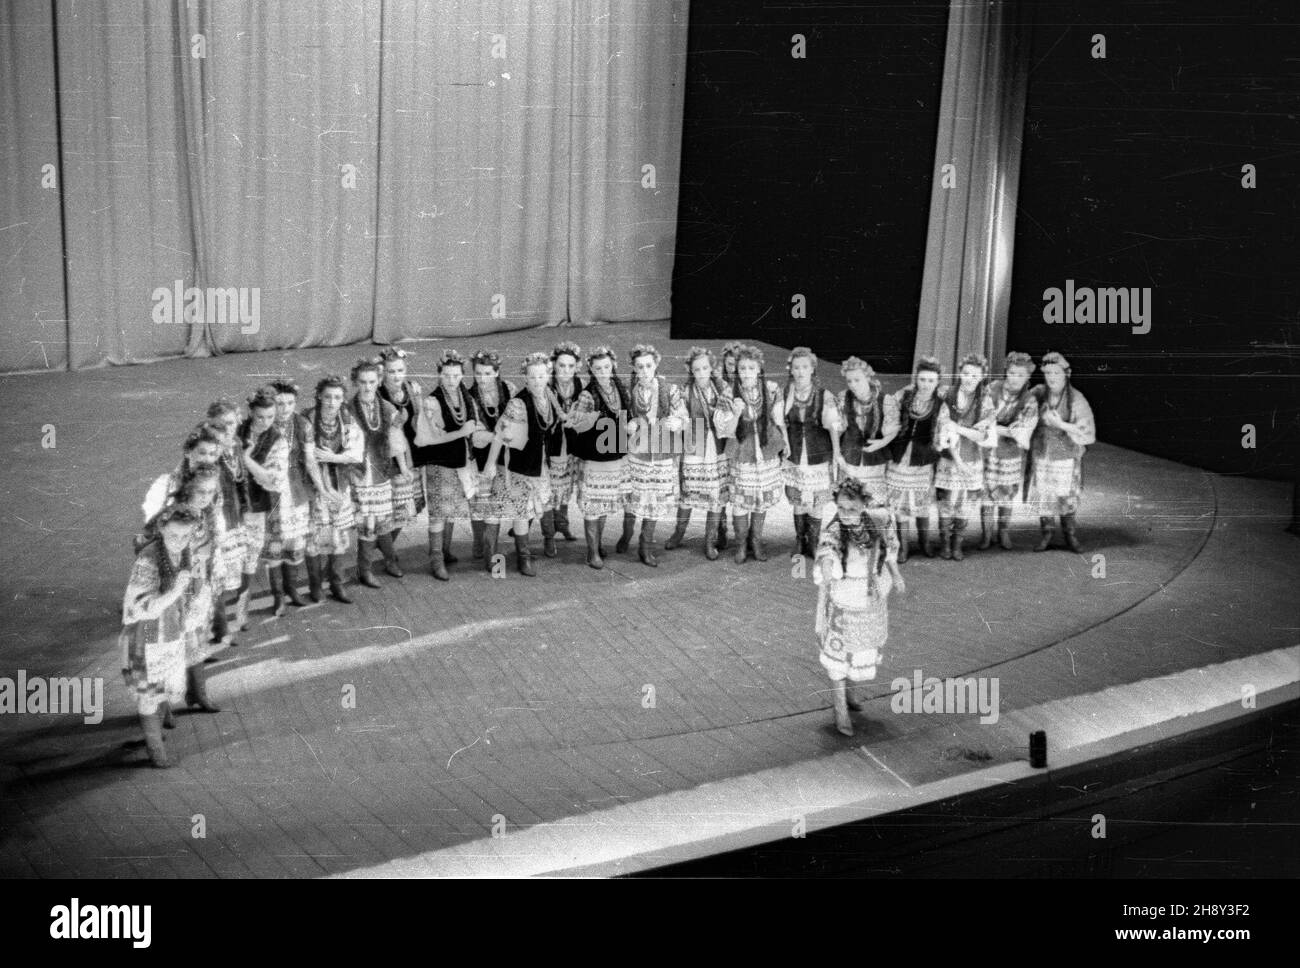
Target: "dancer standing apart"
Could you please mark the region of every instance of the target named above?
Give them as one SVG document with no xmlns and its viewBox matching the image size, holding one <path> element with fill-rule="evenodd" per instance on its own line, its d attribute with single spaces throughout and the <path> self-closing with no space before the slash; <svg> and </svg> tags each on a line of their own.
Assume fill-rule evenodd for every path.
<svg viewBox="0 0 1300 968">
<path fill-rule="evenodd" d="M 1010 352 L 1005 359 L 1005 379 L 990 385 L 990 396 L 994 410 L 994 430 L 996 445 L 986 458 L 984 503 L 981 509 L 982 537 L 978 547 L 983 551 L 992 545 L 995 523 L 998 545 L 1007 551 L 1013 548 L 1010 530 L 1014 504 L 1024 487 L 1025 462 L 1038 421 L 1038 401 L 1028 383 L 1035 368 L 1032 358 L 1024 352 Z"/>
<path fill-rule="evenodd" d="M 294 606 L 302 607 L 307 604 L 297 591 L 297 569 L 305 559 L 307 535 L 310 523 L 311 473 L 309 466 L 315 459 L 310 426 L 297 411 L 298 387 L 290 381 L 272 382 L 276 405 L 276 429 L 287 448 L 286 472 L 280 480 L 280 488 L 273 507 L 268 513 L 266 535 L 261 557 L 270 577 L 273 600 L 272 613 L 277 618 L 284 613 L 286 597 Z"/>
<path fill-rule="evenodd" d="M 642 522 L 638 551 L 638 558 L 648 566 L 657 567 L 658 560 L 655 554 L 655 531 L 658 520 L 671 520 L 675 515 L 680 494 L 679 461 L 681 434 L 687 415 L 680 389 L 656 374 L 661 355 L 652 345 L 636 345 L 629 354 L 634 377 L 630 391 L 628 477 L 622 534 L 614 549 L 620 554 L 628 551 L 638 516 Z"/>
<path fill-rule="evenodd" d="M 386 573 L 395 578 L 403 577 L 395 552 L 392 538 L 393 514 L 392 481 L 395 476 L 410 476 L 405 437 L 402 432 L 402 413 L 377 394 L 382 372 L 382 363 L 377 359 L 359 361 L 352 369 L 351 378 L 356 388 L 351 404 L 352 416 L 363 439 L 363 461 L 352 467 L 352 483 L 358 542 L 357 575 L 360 584 L 373 588 L 380 587 L 371 570 L 371 553 L 377 545 L 383 555 Z"/>
<path fill-rule="evenodd" d="M 255 564 L 261 561 L 268 529 L 268 518 L 277 508 L 288 471 L 289 446 L 276 426 L 276 395 L 273 387 L 267 386 L 258 390 L 248 401 L 248 417 L 240 427 L 239 434 L 245 467 L 248 473 L 249 511 L 244 517 L 250 558 Z M 268 567 L 268 579 L 273 595 L 273 610 L 282 607 L 283 584 L 278 567 Z M 246 610 L 241 616 L 240 628 L 246 624 Z"/>
<path fill-rule="evenodd" d="M 899 431 L 890 445 L 891 461 L 887 469 L 888 499 L 898 518 L 900 548 L 898 560 L 903 563 L 908 557 L 907 541 L 902 531 L 905 520 L 910 517 L 915 520 L 919 549 L 929 558 L 936 554 L 929 542 L 929 521 L 934 499 L 934 474 L 939 455 L 938 443 L 942 440 L 949 417 L 948 409 L 938 392 L 941 364 L 933 357 L 922 357 L 917 363 L 912 384 L 902 389 L 896 396 L 899 419 Z"/>
<path fill-rule="evenodd" d="M 532 353 L 525 359 L 522 370 L 526 382 L 523 390 L 509 400 L 497 425 L 487 461 L 486 474 L 492 481 L 493 516 L 488 519 L 489 530 L 510 520 L 515 543 L 517 567 L 521 574 L 532 578 L 537 573 L 529 543 L 531 520 L 545 513 L 551 498 L 547 464 L 547 450 L 554 437 L 562 435 L 562 414 L 560 406 L 549 386 L 550 360 L 545 353 Z"/>
<path fill-rule="evenodd" d="M 782 466 L 786 497 L 793 508 L 795 539 L 794 555 L 812 558 L 816 553 L 821 527 L 821 509 L 832 502 L 832 471 L 840 461 L 840 434 L 842 422 L 835 396 L 820 385 L 816 378 L 817 357 L 806 347 L 795 347 L 787 361 L 788 380 L 784 395 L 783 414 L 790 451 Z"/>
<path fill-rule="evenodd" d="M 561 432 L 552 435 L 548 444 L 548 454 L 551 496 L 550 505 L 542 518 L 543 550 L 546 557 L 555 557 L 558 553 L 555 536 L 560 533 L 567 541 L 576 540 L 570 529 L 567 506 L 576 496 L 577 485 L 581 472 L 581 459 L 575 454 L 578 434 L 567 426 L 561 426 Z M 550 386 L 561 409 L 562 423 L 574 413 L 578 398 L 584 388 L 584 383 L 575 375 L 582 355 L 580 349 L 575 343 L 565 341 L 556 345 L 550 355 L 552 370 Z"/>
<path fill-rule="evenodd" d="M 567 427 L 577 434 L 575 452 L 582 462 L 578 488 L 578 501 L 584 517 L 584 529 L 587 546 L 587 564 L 594 569 L 604 568 L 603 530 L 607 516 L 623 510 L 628 475 L 624 434 L 630 403 L 627 389 L 615 375 L 617 363 L 612 350 L 600 345 L 588 355 L 586 363 L 590 377 L 568 418 Z"/>
<path fill-rule="evenodd" d="M 123 654 L 123 679 L 133 692 L 150 759 L 155 767 L 164 768 L 170 766 L 163 742 L 163 705 L 182 701 L 186 690 L 185 653 L 187 595 L 191 587 L 190 539 L 197 524 L 197 515 L 186 507 L 172 506 L 163 510 L 154 523 L 159 537 L 149 542 L 137 553 L 123 599 L 123 628 L 118 640 Z"/>
<path fill-rule="evenodd" d="M 473 540 L 472 554 L 475 559 L 485 558 L 487 570 L 491 570 L 491 561 L 496 553 L 496 541 L 499 536 L 499 527 L 493 529 L 488 526 L 488 518 L 500 516 L 495 511 L 492 500 L 492 480 L 486 474 L 488 453 L 495 436 L 496 425 L 507 403 L 516 393 L 515 385 L 500 378 L 500 355 L 493 350 L 479 350 L 472 358 L 474 383 L 469 392 L 475 406 L 475 418 L 479 426 L 471 436 L 471 451 L 477 474 L 474 496 L 470 499 L 471 525 Z M 490 531 L 493 539 L 490 548 L 486 542 Z"/>
<path fill-rule="evenodd" d="M 428 528 L 432 576 L 441 581 L 449 581 L 447 567 L 459 561 L 451 552 L 454 523 L 470 519 L 470 497 L 477 487 L 477 469 L 472 462 L 469 438 L 483 427 L 475 420 L 475 402 L 463 385 L 465 360 L 456 350 L 448 349 L 443 352 L 438 364 L 439 384 L 431 394 L 425 397 L 416 442 L 428 461 L 424 469 L 428 511 Z M 482 539 L 476 531 L 476 540 Z"/>
<path fill-rule="evenodd" d="M 937 468 L 935 481 L 939 510 L 940 554 L 943 559 L 963 560 L 962 537 L 968 519 L 973 516 L 981 501 L 984 487 L 984 453 L 996 445 L 994 410 L 987 388 L 988 359 L 978 354 L 968 354 L 959 364 L 959 385 L 944 396 L 951 416 L 945 439 L 941 441 L 941 455 Z"/>
<path fill-rule="evenodd" d="M 780 501 L 782 493 L 781 459 L 789 452 L 785 423 L 781 418 L 782 394 L 776 383 L 765 378 L 763 353 L 754 346 L 742 346 L 737 353 L 737 374 L 729 392 L 734 427 L 722 428 L 729 438 L 726 449 L 731 478 L 730 494 L 736 545 L 733 558 L 736 564 L 743 564 L 750 553 L 759 562 L 769 560 L 762 540 L 766 513 Z"/>
<path fill-rule="evenodd" d="M 258 556 L 249 557 L 249 543 L 245 518 L 249 511 L 248 477 L 238 439 L 239 411 L 235 404 L 226 400 L 219 400 L 210 405 L 207 412 L 208 423 L 218 435 L 221 445 L 218 461 L 221 487 L 219 503 L 223 524 L 217 553 L 222 557 L 222 587 L 218 593 L 216 624 L 230 648 L 237 644 L 231 632 L 246 627 L 252 575 L 256 572 Z M 234 623 L 226 623 L 224 593 L 233 593 L 236 615 Z"/>
<path fill-rule="evenodd" d="M 709 561 L 718 559 L 718 530 L 729 500 L 730 476 L 725 450 L 725 441 L 718 433 L 718 426 L 735 426 L 727 398 L 727 390 L 710 351 L 701 347 L 693 347 L 688 351 L 686 364 L 689 381 L 683 394 L 687 415 L 689 432 L 685 438 L 681 462 L 681 494 L 675 530 L 664 546 L 666 550 L 673 550 L 682 544 L 693 510 L 701 510 L 706 514 L 704 552 Z"/>
<path fill-rule="evenodd" d="M 213 612 L 216 605 L 216 589 L 220 587 L 221 560 L 218 554 L 218 531 L 222 523 L 216 506 L 220 484 L 217 466 L 194 467 L 182 481 L 174 497 L 175 505 L 186 508 L 196 516 L 196 524 L 190 539 L 191 583 L 186 596 L 185 625 L 186 705 L 210 713 L 220 712 L 220 708 L 207 695 L 203 664 L 213 655 Z M 165 708 L 164 727 L 172 728 L 170 702 Z"/>
<path fill-rule="evenodd" d="M 893 512 L 887 507 L 872 505 L 861 480 L 848 476 L 836 489 L 836 512 L 825 524 L 816 553 L 814 579 L 819 588 L 815 627 L 820 643 L 819 659 L 832 681 L 836 730 L 850 737 L 854 732 L 848 709 L 863 709 L 860 699 L 848 695 L 848 684 L 874 680 L 888 633 L 888 596 L 892 589 L 904 594 L 906 585 L 896 563 L 899 543 Z"/>
<path fill-rule="evenodd" d="M 838 398 L 843 428 L 840 439 L 840 454 L 837 464 L 840 474 L 861 481 L 868 505 L 886 503 L 886 471 L 890 457 L 888 446 L 898 431 L 897 404 L 893 397 L 886 396 L 870 365 L 856 357 L 849 357 L 840 366 L 848 388 Z"/>
<path fill-rule="evenodd" d="M 1039 509 L 1041 537 L 1034 551 L 1046 551 L 1050 546 L 1054 531 L 1055 516 L 1059 514 L 1066 544 L 1071 551 L 1078 553 L 1082 550 L 1076 534 L 1076 516 L 1082 489 L 1082 465 L 1087 446 L 1096 442 L 1095 421 L 1091 406 L 1083 395 L 1071 385 L 1070 364 L 1060 353 L 1049 352 L 1041 360 L 1045 384 L 1037 389 L 1039 419 L 1032 443 L 1030 500 Z"/>
<path fill-rule="evenodd" d="M 429 463 L 429 455 L 425 449 L 415 445 L 418 416 L 423 411 L 424 391 L 420 384 L 407 376 L 409 352 L 390 346 L 381 353 L 383 364 L 383 381 L 379 390 L 379 395 L 401 413 L 409 475 L 396 474 L 392 479 L 393 501 L 393 524 L 392 539 L 395 545 L 402 529 L 425 509 L 426 501 L 424 467 Z M 433 549 L 431 543 L 429 550 L 431 558 Z"/>
<path fill-rule="evenodd" d="M 315 406 L 303 415 L 311 430 L 307 445 L 313 447 L 314 461 L 307 465 L 314 491 L 310 501 L 309 526 L 306 549 L 310 584 L 310 597 L 317 602 L 322 600 L 322 583 L 327 581 L 331 597 L 345 605 L 354 602 L 344 589 L 342 558 L 356 541 L 356 514 L 352 484 L 352 469 L 363 463 L 365 440 L 350 410 L 345 404 L 346 386 L 341 376 L 329 375 L 319 381 L 315 390 Z"/>
<path fill-rule="evenodd" d="M 743 345 L 740 341 L 731 341 L 722 346 L 720 358 L 721 375 L 723 384 L 729 389 L 735 384 L 738 352 Z M 718 534 L 716 548 L 720 552 L 726 550 L 728 542 L 728 513 L 725 506 L 719 516 Z M 730 468 L 728 463 L 728 473 L 730 473 Z M 722 458 L 726 459 L 725 452 Z"/>
</svg>

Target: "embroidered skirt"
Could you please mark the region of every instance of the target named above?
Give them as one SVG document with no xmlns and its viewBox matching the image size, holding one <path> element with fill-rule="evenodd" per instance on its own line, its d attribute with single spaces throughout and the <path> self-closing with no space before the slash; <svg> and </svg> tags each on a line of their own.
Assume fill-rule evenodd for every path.
<svg viewBox="0 0 1300 968">
<path fill-rule="evenodd" d="M 1010 505 L 1018 498 L 1023 484 L 1024 458 L 1023 452 L 1019 452 L 1013 457 L 1004 457 L 992 452 L 987 456 L 984 463 L 985 503 L 990 504 Z"/>
<path fill-rule="evenodd" d="M 470 503 L 456 469 L 435 465 L 429 465 L 424 468 L 425 484 L 430 520 L 436 517 L 455 521 L 469 520 L 471 513 Z"/>
<path fill-rule="evenodd" d="M 831 470 L 832 466 L 829 462 L 820 464 L 795 464 L 789 461 L 782 461 L 782 479 L 785 486 L 785 495 L 791 505 L 819 509 L 832 500 Z"/>
<path fill-rule="evenodd" d="M 723 511 L 730 499 L 730 464 L 725 454 L 718 454 L 713 458 L 684 455 L 681 459 L 681 507 L 717 513 Z"/>
<path fill-rule="evenodd" d="M 411 480 L 404 482 L 394 477 L 390 482 L 392 493 L 392 515 L 394 528 L 402 528 L 421 513 L 427 504 L 424 489 L 424 479 L 420 468 L 417 468 Z"/>
<path fill-rule="evenodd" d="M 247 542 L 245 527 L 242 523 L 237 526 L 223 530 L 218 538 L 217 556 L 219 561 L 213 570 L 220 576 L 220 586 L 219 591 L 224 592 L 238 590 L 245 572 L 244 565 L 247 552 Z"/>
<path fill-rule="evenodd" d="M 888 633 L 888 593 L 892 586 L 892 579 L 887 572 L 876 578 L 876 595 L 869 594 L 869 581 L 864 578 L 842 579 L 820 589 L 816 630 L 820 645 L 819 659 L 832 681 L 847 680 L 853 682 L 869 681 L 875 679 Z"/>
<path fill-rule="evenodd" d="M 578 502 L 584 518 L 590 519 L 622 513 L 625 503 L 628 476 L 627 457 L 611 461 L 583 461 L 581 473 L 578 483 Z"/>
<path fill-rule="evenodd" d="M 627 460 L 628 482 L 624 507 L 625 513 L 637 515 L 652 520 L 674 518 L 680 496 L 679 466 L 677 458 L 649 460 L 637 455 L 628 455 Z"/>
<path fill-rule="evenodd" d="M 958 465 L 949 457 L 941 457 L 935 476 L 935 488 L 948 493 L 938 499 L 942 513 L 959 517 L 977 516 L 984 490 L 984 471 L 983 462 Z"/>
<path fill-rule="evenodd" d="M 544 465 L 541 476 L 531 477 L 513 472 L 507 474 L 505 468 L 499 467 L 491 483 L 490 508 L 484 519 L 489 524 L 510 522 L 519 518 L 531 519 L 542 515 L 548 508 L 551 495 L 549 480 Z"/>
<path fill-rule="evenodd" d="M 1081 490 L 1081 461 L 1071 458 L 1060 460 L 1050 460 L 1043 458 L 1035 458 L 1028 501 L 1036 507 L 1040 515 L 1073 514 L 1077 512 Z"/>
<path fill-rule="evenodd" d="M 310 501 L 309 518 L 309 529 L 307 539 L 307 553 L 311 556 L 344 554 L 352 547 L 356 525 L 354 504 L 350 494 L 345 491 L 341 502 L 335 507 L 322 495 L 317 495 Z"/>
<path fill-rule="evenodd" d="M 282 496 L 276 507 L 267 513 L 265 537 L 261 553 L 261 564 L 274 565 L 284 563 L 296 565 L 302 562 L 306 547 L 306 541 L 310 520 L 310 511 L 308 502 L 296 504 Z"/>
<path fill-rule="evenodd" d="M 742 515 L 754 512 L 765 512 L 778 504 L 782 496 L 782 475 L 780 458 L 773 457 L 753 463 L 740 461 L 730 463 L 731 479 L 730 500 L 733 515 Z"/>
<path fill-rule="evenodd" d="M 926 517 L 934 503 L 934 465 L 915 465 L 891 462 L 887 465 L 886 482 L 889 505 L 899 514 L 914 517 Z M 910 455 L 910 443 L 909 452 L 904 454 L 904 462 Z"/>
<path fill-rule="evenodd" d="M 353 483 L 352 488 L 358 540 L 372 541 L 379 537 L 390 533 L 393 529 L 393 510 L 392 489 L 390 481 L 385 481 L 379 484 L 367 485 Z"/>
<path fill-rule="evenodd" d="M 582 461 L 574 456 L 567 454 L 563 456 L 550 458 L 549 473 L 551 492 L 549 510 L 565 509 L 576 494 L 577 486 L 581 475 Z"/>
<path fill-rule="evenodd" d="M 245 542 L 245 554 L 243 562 L 243 573 L 247 575 L 256 574 L 260 563 L 266 537 L 268 512 L 250 512 L 244 513 L 243 526 L 243 535 Z"/>
<path fill-rule="evenodd" d="M 183 703 L 186 690 L 186 636 L 183 630 L 177 630 L 180 634 L 174 636 L 169 633 L 161 642 L 148 633 L 157 632 L 158 622 L 148 621 L 124 627 L 118 641 L 123 653 L 123 674 L 125 682 L 134 694 L 138 713 L 146 715 L 156 712 L 163 702 Z"/>
</svg>

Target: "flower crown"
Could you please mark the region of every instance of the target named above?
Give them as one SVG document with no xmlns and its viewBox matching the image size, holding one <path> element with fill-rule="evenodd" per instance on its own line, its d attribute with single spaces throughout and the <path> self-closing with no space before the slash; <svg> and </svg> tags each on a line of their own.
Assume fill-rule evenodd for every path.
<svg viewBox="0 0 1300 968">
<path fill-rule="evenodd" d="M 1025 368 L 1031 376 L 1037 367 L 1030 355 L 1026 353 L 1017 351 L 1007 353 L 1004 369 L 1009 369 L 1013 367 L 1020 367 Z"/>
<path fill-rule="evenodd" d="M 350 371 L 350 378 L 354 383 L 360 374 L 365 371 L 370 370 L 382 375 L 383 365 L 383 359 L 379 355 L 366 358 L 361 358 L 354 364 Z"/>
<path fill-rule="evenodd" d="M 593 362 L 597 360 L 608 358 L 611 362 L 611 367 L 613 372 L 617 372 L 617 359 L 611 348 L 606 345 L 600 345 L 591 351 L 586 358 L 586 362 L 589 372 Z"/>
<path fill-rule="evenodd" d="M 850 372 L 857 370 L 863 372 L 869 380 L 874 378 L 875 372 L 873 368 L 863 360 L 855 356 L 850 356 L 841 363 L 841 372 L 845 377 Z"/>
<path fill-rule="evenodd" d="M 577 344 L 571 341 L 562 341 L 553 348 L 550 355 L 550 359 L 554 361 L 561 355 L 570 355 L 576 360 L 581 360 L 581 349 Z"/>
<path fill-rule="evenodd" d="M 1068 377 L 1071 372 L 1071 367 L 1067 359 L 1059 352 L 1052 351 L 1045 354 L 1041 359 L 1041 364 L 1044 368 L 1049 365 L 1055 364 L 1060 366 Z"/>
<path fill-rule="evenodd" d="M 718 368 L 717 360 L 712 351 L 704 347 L 696 346 L 691 346 L 687 352 L 686 357 L 686 372 L 689 377 L 695 360 L 702 358 L 707 358 L 712 369 L 716 371 Z"/>
<path fill-rule="evenodd" d="M 551 357 L 544 352 L 539 351 L 528 354 L 524 359 L 520 371 L 525 377 L 530 366 L 537 365 L 541 365 L 547 368 L 548 374 L 551 366 Z"/>
<path fill-rule="evenodd" d="M 756 346 L 743 344 L 739 344 L 736 348 L 735 353 L 737 363 L 742 360 L 749 360 L 757 362 L 761 371 L 764 365 L 764 355 L 761 349 Z"/>
<path fill-rule="evenodd" d="M 496 351 L 484 349 L 476 352 L 471 359 L 474 366 L 485 365 L 499 369 L 501 362 L 500 356 Z"/>
<path fill-rule="evenodd" d="M 637 359 L 643 356 L 652 356 L 657 366 L 662 358 L 661 354 L 652 344 L 636 344 L 629 353 L 629 361 L 634 364 Z"/>
<path fill-rule="evenodd" d="M 437 363 L 437 367 L 439 371 L 450 365 L 464 368 L 466 362 L 464 357 L 455 349 L 449 348 L 443 350 Z"/>
<path fill-rule="evenodd" d="M 793 362 L 798 359 L 806 358 L 810 360 L 814 371 L 816 370 L 818 363 L 818 359 L 815 353 L 808 347 L 795 347 L 791 352 L 786 361 L 787 373 L 791 373 Z"/>
<path fill-rule="evenodd" d="M 411 352 L 394 346 L 390 346 L 382 351 L 377 359 L 385 363 L 395 359 L 405 360 L 414 354 Z"/>
</svg>

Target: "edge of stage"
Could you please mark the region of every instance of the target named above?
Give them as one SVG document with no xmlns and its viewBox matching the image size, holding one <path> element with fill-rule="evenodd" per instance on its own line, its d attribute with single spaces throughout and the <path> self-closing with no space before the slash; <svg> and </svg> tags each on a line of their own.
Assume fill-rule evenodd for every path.
<svg viewBox="0 0 1300 968">
<path fill-rule="evenodd" d="M 891 605 L 891 632 L 883 667 L 851 740 L 830 728 L 829 695 L 812 632 L 813 583 L 791 572 L 789 509 L 770 515 L 771 561 L 740 566 L 701 556 L 702 522 L 693 520 L 686 545 L 649 570 L 629 554 L 599 573 L 583 566 L 581 542 L 562 545 L 559 559 L 538 558 L 538 578 L 493 580 L 471 567 L 466 552 L 446 585 L 427 576 L 421 524 L 398 542 L 408 577 L 357 597 L 356 606 L 316 605 L 271 622 L 258 613 L 240 645 L 210 667 L 210 690 L 224 712 L 181 716 L 167 743 L 177 766 L 147 769 L 129 699 L 117 673 L 117 615 L 141 499 L 150 479 L 173 465 L 182 436 L 206 404 L 287 372 L 305 386 L 373 349 L 360 346 L 192 360 L 0 380 L 7 462 L 0 466 L 8 560 L 0 595 L 6 675 L 103 676 L 106 715 L 93 727 L 72 716 L 0 715 L 0 872 L 10 876 L 489 876 L 632 873 L 758 843 L 906 809 L 987 788 L 1030 799 L 1076 765 L 1296 700 L 1300 673 L 1294 589 L 1300 576 L 1286 483 L 1228 478 L 1102 444 L 1090 449 L 1080 527 L 1085 553 L 1030 553 L 1032 515 L 1017 514 L 1016 551 L 971 551 L 963 564 L 916 558 L 904 566 L 910 593 Z M 625 350 L 646 339 L 665 352 L 665 374 L 688 347 L 662 323 L 529 331 L 415 346 L 414 373 L 427 373 L 440 345 L 499 347 L 510 372 L 524 355 L 566 337 Z M 892 679 L 922 675 L 997 677 L 1002 716 L 985 726 L 975 716 L 892 712 Z M 1028 732 L 1047 730 L 1049 770 L 1027 766 Z M 57 447 L 41 448 L 43 425 L 57 426 Z M 191 836 L 193 815 L 204 814 L 208 836 Z M 786 351 L 768 347 L 769 368 L 777 371 Z M 1256 709 L 1242 709 L 1242 685 L 1253 688 Z M 351 685 L 357 707 L 342 708 L 340 690 Z M 839 388 L 838 367 L 823 366 L 827 384 Z"/>
</svg>

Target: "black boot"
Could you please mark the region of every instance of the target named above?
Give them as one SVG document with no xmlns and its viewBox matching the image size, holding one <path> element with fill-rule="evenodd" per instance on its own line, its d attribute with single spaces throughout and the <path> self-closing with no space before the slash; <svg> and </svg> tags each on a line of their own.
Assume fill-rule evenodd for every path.
<svg viewBox="0 0 1300 968">
<path fill-rule="evenodd" d="M 955 561 L 960 561 L 964 560 L 964 555 L 962 546 L 963 534 L 967 521 L 963 518 L 953 518 L 951 524 L 951 558 Z"/>
<path fill-rule="evenodd" d="M 1032 548 L 1036 552 L 1041 552 L 1049 549 L 1054 535 L 1054 528 L 1055 522 L 1053 517 L 1047 516 L 1040 516 L 1040 528 L 1041 536 L 1039 542 Z"/>
<path fill-rule="evenodd" d="M 600 540 L 599 530 L 600 522 L 596 520 L 584 520 L 584 533 L 587 545 L 586 561 L 589 567 L 596 569 L 603 569 L 604 563 L 599 546 Z"/>
<path fill-rule="evenodd" d="M 566 541 L 573 541 L 577 540 L 574 534 L 571 532 L 567 509 L 567 505 L 555 509 L 554 516 L 555 524 L 557 533 L 563 536 Z"/>
<path fill-rule="evenodd" d="M 721 515 L 716 512 L 706 512 L 706 520 L 704 546 L 705 557 L 709 560 L 715 560 L 719 557 L 718 546 L 718 536 L 720 519 Z"/>
<path fill-rule="evenodd" d="M 665 550 L 674 550 L 682 545 L 692 514 L 692 509 L 679 507 L 677 511 L 677 516 L 675 529 L 664 545 Z"/>
<path fill-rule="evenodd" d="M 176 724 L 174 719 L 172 707 L 170 701 L 166 701 L 158 708 L 161 715 L 163 729 L 169 730 L 174 729 Z"/>
<path fill-rule="evenodd" d="M 651 567 L 657 567 L 659 562 L 655 554 L 655 530 L 657 522 L 652 518 L 643 519 L 639 543 L 639 549 L 638 556 L 643 563 Z"/>
<path fill-rule="evenodd" d="M 951 519 L 941 514 L 938 519 L 939 527 L 939 554 L 942 559 L 949 561 L 952 557 L 950 538 Z"/>
<path fill-rule="evenodd" d="M 485 563 L 485 570 L 490 574 L 493 570 L 493 560 L 496 555 L 500 529 L 500 524 L 485 524 L 483 538 L 483 555 Z"/>
<path fill-rule="evenodd" d="M 918 545 L 923 554 L 928 558 L 934 558 L 936 553 L 929 540 L 929 519 L 917 517 L 915 521 L 918 539 Z"/>
<path fill-rule="evenodd" d="M 621 536 L 615 547 L 615 552 L 621 554 L 626 553 L 630 546 L 631 541 L 635 531 L 636 515 L 625 512 L 623 520 L 623 531 Z"/>
<path fill-rule="evenodd" d="M 446 520 L 442 531 L 441 546 L 444 561 L 446 565 L 454 565 L 459 561 L 458 557 L 453 554 L 451 549 L 454 527 L 454 523 L 450 520 Z"/>
<path fill-rule="evenodd" d="M 756 512 L 751 515 L 749 533 L 749 542 L 754 558 L 760 562 L 765 562 L 769 558 L 763 542 L 763 532 L 765 520 L 765 512 Z"/>
<path fill-rule="evenodd" d="M 988 506 L 981 506 L 981 539 L 977 547 L 981 550 L 987 550 L 992 546 L 994 534 L 996 509 Z"/>
<path fill-rule="evenodd" d="M 268 565 L 266 570 L 272 595 L 272 617 L 281 617 L 285 611 L 285 604 L 282 573 L 277 565 Z"/>
<path fill-rule="evenodd" d="M 1012 507 L 1007 507 L 999 506 L 997 510 L 998 516 L 998 542 L 1000 547 L 1005 550 L 1012 550 L 1013 546 L 1010 533 L 1010 527 L 1012 515 Z"/>
<path fill-rule="evenodd" d="M 721 552 L 726 549 L 728 544 L 727 521 L 727 516 L 725 506 L 718 516 L 718 531 L 716 549 Z"/>
<path fill-rule="evenodd" d="M 601 557 L 604 558 L 608 556 L 603 544 L 603 534 L 607 519 L 607 516 L 602 515 L 598 520 L 597 536 L 598 538 L 598 549 Z"/>
<path fill-rule="evenodd" d="M 297 566 L 283 562 L 280 567 L 283 581 L 285 595 L 289 602 L 296 607 L 304 607 L 308 604 L 299 594 L 297 588 Z"/>
<path fill-rule="evenodd" d="M 309 584 L 309 596 L 314 603 L 320 603 L 323 599 L 321 562 L 319 557 L 308 554 L 305 560 Z"/>
<path fill-rule="evenodd" d="M 747 556 L 748 536 L 750 528 L 750 517 L 747 513 L 742 515 L 733 515 L 735 547 L 733 559 L 736 564 L 744 564 Z"/>
<path fill-rule="evenodd" d="M 446 568 L 445 558 L 445 554 L 441 547 L 438 547 L 431 552 L 430 573 L 436 579 L 442 581 L 449 581 L 449 575 Z"/>
<path fill-rule="evenodd" d="M 530 550 L 528 532 L 521 537 L 516 532 L 515 539 L 517 566 L 520 574 L 529 577 L 535 577 L 536 573 L 533 552 Z"/>
<path fill-rule="evenodd" d="M 478 560 L 483 558 L 483 541 L 486 525 L 484 521 L 471 519 L 472 541 L 472 555 L 473 559 Z"/>
<path fill-rule="evenodd" d="M 555 513 L 552 509 L 543 513 L 541 520 L 541 530 L 543 538 L 543 552 L 546 557 L 553 558 L 558 555 L 555 535 L 556 535 Z"/>
<path fill-rule="evenodd" d="M 197 706 L 202 712 L 213 713 L 220 712 L 220 707 L 210 700 L 206 691 L 206 685 L 200 666 L 192 666 L 187 669 L 187 690 L 185 698 L 187 706 L 192 707 Z"/>
<path fill-rule="evenodd" d="M 380 584 L 373 576 L 371 565 L 371 557 L 375 545 L 374 541 L 359 540 L 357 555 L 357 579 L 359 584 L 371 588 L 379 588 Z"/>
<path fill-rule="evenodd" d="M 1081 545 L 1077 538 L 1076 527 L 1076 517 L 1074 513 L 1061 515 L 1062 528 L 1065 542 L 1069 550 L 1077 554 L 1082 552 Z"/>
<path fill-rule="evenodd" d="M 326 575 L 328 582 L 330 594 L 336 601 L 345 604 L 353 604 L 353 599 L 345 593 L 341 561 L 338 555 L 331 554 L 326 557 Z"/>
<path fill-rule="evenodd" d="M 805 531 L 806 536 L 807 554 L 809 558 L 815 559 L 820 540 L 822 525 L 822 519 L 809 515 L 807 519 L 807 525 Z"/>
<path fill-rule="evenodd" d="M 896 524 L 896 529 L 899 541 L 898 564 L 906 563 L 909 557 L 909 542 L 904 530 L 903 518 L 900 516 Z"/>
<path fill-rule="evenodd" d="M 386 573 L 395 578 L 403 578 L 404 574 L 400 567 L 397 554 L 395 550 L 395 532 L 379 536 L 376 543 L 383 556 Z"/>
<path fill-rule="evenodd" d="M 808 515 L 798 513 L 794 513 L 793 517 L 795 537 L 795 546 L 791 554 L 792 558 L 807 555 L 807 529 Z"/>
<path fill-rule="evenodd" d="M 234 644 L 231 635 L 224 597 L 221 593 L 214 594 L 215 606 L 213 611 L 212 632 L 212 642 L 217 643 L 224 643 L 229 638 L 230 644 Z M 210 657 L 208 661 L 215 661 L 215 657 Z"/>
<path fill-rule="evenodd" d="M 156 768 L 168 768 L 170 764 L 163 744 L 162 727 L 162 716 L 160 712 L 156 711 L 150 714 L 140 714 L 139 718 L 144 731 L 147 750 L 152 764 Z"/>
</svg>

